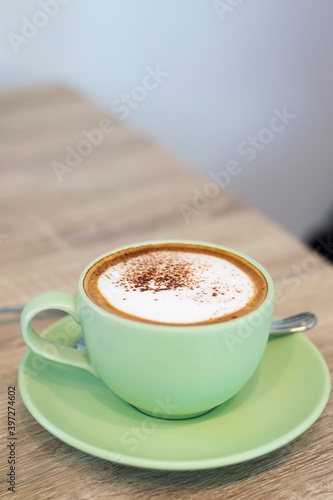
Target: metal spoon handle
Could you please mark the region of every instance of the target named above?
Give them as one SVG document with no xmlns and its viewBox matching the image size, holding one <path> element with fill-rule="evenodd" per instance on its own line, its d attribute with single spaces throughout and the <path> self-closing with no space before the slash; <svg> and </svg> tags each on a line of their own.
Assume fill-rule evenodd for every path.
<svg viewBox="0 0 333 500">
<path fill-rule="evenodd" d="M 312 328 L 316 325 L 317 321 L 315 314 L 310 312 L 304 312 L 279 320 L 273 321 L 271 325 L 270 332 L 270 336 L 282 335 L 291 333 L 302 332 L 308 330 Z M 24 306 L 22 305 L 14 305 L 16 306 L 0 307 L 0 313 L 20 313 Z M 77 340 L 77 348 L 84 350 L 85 348 L 85 344 L 82 336 Z M 60 311 L 50 310 L 49 311 L 45 311 L 45 315 L 51 314 L 52 315 L 58 315 Z"/>
<path fill-rule="evenodd" d="M 21 313 L 24 307 L 24 305 L 16 305 L 12 306 L 0 307 L 0 313 Z"/>
<path fill-rule="evenodd" d="M 0 314 L 17 314 L 15 313 L 21 314 L 24 308 L 24 305 L 12 305 L 14 306 L 10 306 L 0 307 Z M 64 315 L 64 312 L 56 309 L 50 309 L 43 311 L 38 315 L 43 317 L 52 316 L 60 316 Z"/>
<path fill-rule="evenodd" d="M 284 319 L 278 320 L 272 322 L 270 331 L 270 335 L 278 335 L 305 331 L 312 328 L 316 325 L 317 321 L 315 314 L 308 312 L 304 312 Z"/>
</svg>

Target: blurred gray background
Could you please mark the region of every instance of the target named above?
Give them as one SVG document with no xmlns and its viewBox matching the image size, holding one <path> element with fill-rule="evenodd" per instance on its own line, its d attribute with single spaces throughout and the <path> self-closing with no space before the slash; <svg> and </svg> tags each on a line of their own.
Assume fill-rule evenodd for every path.
<svg viewBox="0 0 333 500">
<path fill-rule="evenodd" d="M 231 192 L 276 220 L 304 240 L 328 221 L 331 214 L 333 178 L 332 158 L 333 89 L 333 32 L 332 28 L 333 2 L 329 0 L 281 0 L 277 1 L 253 0 L 142 0 L 138 2 L 127 0 L 0 0 L 0 90 L 43 83 L 60 83 L 68 85 L 101 105 L 105 110 L 132 125 L 195 168 L 207 174 L 223 175 L 231 161 L 237 163 L 239 172 L 224 183 Z"/>
</svg>

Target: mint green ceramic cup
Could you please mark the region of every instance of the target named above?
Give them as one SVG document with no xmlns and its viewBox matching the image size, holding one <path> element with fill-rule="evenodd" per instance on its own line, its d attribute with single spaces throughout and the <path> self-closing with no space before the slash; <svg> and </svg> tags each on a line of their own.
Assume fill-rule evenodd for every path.
<svg viewBox="0 0 333 500">
<path fill-rule="evenodd" d="M 146 413 L 161 418 L 175 419 L 188 418 L 200 415 L 223 403 L 236 394 L 249 380 L 257 368 L 265 349 L 272 320 L 274 287 L 271 277 L 261 265 L 248 256 L 225 247 L 199 242 L 177 240 L 172 243 L 191 243 L 225 250 L 243 258 L 259 269 L 267 281 L 268 289 L 266 297 L 259 307 L 244 316 L 224 322 L 192 326 L 179 326 L 148 323 L 126 318 L 102 309 L 89 299 L 83 287 L 83 279 L 89 268 L 103 257 L 126 248 L 119 248 L 98 257 L 85 268 L 79 280 L 77 296 L 62 292 L 50 291 L 34 297 L 23 310 L 21 320 L 22 337 L 31 350 L 49 360 L 70 365 L 86 370 L 103 381 L 119 397 Z M 70 314 L 81 327 L 87 348 L 87 353 L 42 339 L 32 328 L 31 323 L 36 314 L 47 309 L 58 309 Z M 168 240 L 138 243 L 127 248 L 169 242 Z"/>
</svg>

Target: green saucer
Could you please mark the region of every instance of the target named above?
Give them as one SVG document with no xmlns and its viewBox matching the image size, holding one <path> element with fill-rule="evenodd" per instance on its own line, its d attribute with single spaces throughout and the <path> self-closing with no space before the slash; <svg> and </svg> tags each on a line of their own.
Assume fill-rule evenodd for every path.
<svg viewBox="0 0 333 500">
<path fill-rule="evenodd" d="M 242 462 L 266 454 L 288 443 L 306 430 L 318 419 L 328 400 L 330 388 L 330 377 L 326 363 L 316 347 L 303 335 L 295 334 L 269 340 L 264 356 L 257 370 L 245 387 L 233 398 L 205 415 L 187 420 L 175 421 L 156 419 L 143 414 L 113 394 L 102 382 L 83 370 L 48 361 L 29 351 L 25 354 L 19 369 L 19 388 L 24 404 L 35 419 L 54 436 L 78 449 L 101 458 L 119 463 L 148 468 L 178 470 L 192 470 L 223 466 Z M 82 334 L 80 328 L 69 316 L 52 325 L 42 335 L 74 347 L 76 338 Z"/>
</svg>

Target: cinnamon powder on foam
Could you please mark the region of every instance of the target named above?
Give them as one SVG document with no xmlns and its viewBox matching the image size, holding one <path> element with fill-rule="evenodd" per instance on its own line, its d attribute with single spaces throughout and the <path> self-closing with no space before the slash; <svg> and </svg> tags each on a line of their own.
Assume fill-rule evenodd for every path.
<svg viewBox="0 0 333 500">
<path fill-rule="evenodd" d="M 135 312 L 130 312 L 125 305 L 128 297 L 131 303 L 135 293 L 140 292 L 137 300 L 141 301 L 140 297 L 142 292 L 149 292 L 150 300 L 147 296 L 148 303 L 153 300 L 156 304 L 161 300 L 166 301 L 166 292 L 174 292 L 171 296 L 184 300 L 190 300 L 202 308 L 210 307 L 210 314 L 197 321 L 215 320 L 222 302 L 234 302 L 236 307 L 232 306 L 236 314 L 238 309 L 236 304 L 240 301 L 243 289 L 230 272 L 227 280 L 223 279 L 223 273 L 214 278 L 207 279 L 207 273 L 211 273 L 209 257 L 214 257 L 219 259 L 222 265 L 234 265 L 236 274 L 240 272 L 244 279 L 251 281 L 244 269 L 239 268 L 234 261 L 230 262 L 222 256 L 190 251 L 191 259 L 185 254 L 187 250 L 165 250 L 157 249 L 145 253 L 141 252 L 131 255 L 122 255 L 115 260 L 106 261 L 92 273 L 96 286 L 95 290 L 100 292 L 102 296 L 102 307 L 104 298 L 109 306 L 122 310 L 126 314 L 137 316 Z M 98 285 L 98 279 L 103 276 L 105 285 L 105 279 L 116 288 L 123 290 L 122 301 L 123 306 L 110 302 Z M 245 293 L 250 302 L 256 288 L 252 282 L 250 295 L 248 287 Z M 173 310 L 171 308 L 169 318 L 161 318 L 161 322 L 172 323 Z M 236 317 L 232 311 L 228 311 L 226 319 Z M 158 321 L 158 318 L 143 318 L 143 320 Z M 185 324 L 188 320 L 191 324 L 190 319 L 184 319 Z M 243 301 L 242 309 L 246 306 Z M 206 263 L 204 256 L 208 257 Z M 147 294 L 143 293 L 142 299 Z"/>
</svg>

